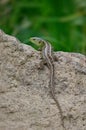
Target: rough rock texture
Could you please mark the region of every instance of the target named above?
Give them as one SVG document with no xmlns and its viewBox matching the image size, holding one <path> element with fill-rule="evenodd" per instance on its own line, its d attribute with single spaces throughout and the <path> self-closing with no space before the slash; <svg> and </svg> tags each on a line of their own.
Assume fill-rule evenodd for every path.
<svg viewBox="0 0 86 130">
<path fill-rule="evenodd" d="M 40 65 L 40 53 L 32 48 L 32 47 L 25 45 L 21 43 L 15 38 L 11 36 L 4 34 L 0 29 L 0 130 L 63 130 L 63 127 L 61 125 L 61 121 L 59 111 L 56 106 L 54 101 L 50 95 L 49 92 L 49 70 L 45 64 L 44 68 L 41 70 L 39 69 Z M 59 60 L 54 62 L 55 66 L 55 94 L 59 102 L 63 112 L 64 117 L 64 121 L 66 130 L 86 130 L 86 58 L 84 55 L 76 53 L 56 52 L 55 54 L 58 59 Z"/>
</svg>

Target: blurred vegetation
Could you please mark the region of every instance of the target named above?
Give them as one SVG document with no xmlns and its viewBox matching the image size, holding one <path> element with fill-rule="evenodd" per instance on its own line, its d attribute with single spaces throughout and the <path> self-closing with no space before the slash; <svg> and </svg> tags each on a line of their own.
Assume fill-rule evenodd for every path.
<svg viewBox="0 0 86 130">
<path fill-rule="evenodd" d="M 33 36 L 37 36 L 49 40 L 54 48 L 55 51 L 60 51 L 77 52 L 81 53 L 86 54 L 86 0 L 57 0 L 40 0 L 42 1 L 36 0 L 30 0 L 32 1 L 26 0 L 20 0 L 22 1 L 14 0 L 0 0 L 0 28 L 4 30 L 7 33 L 15 36 L 20 39 L 23 43 L 32 45 L 33 46 L 29 41 L 29 38 Z"/>
</svg>

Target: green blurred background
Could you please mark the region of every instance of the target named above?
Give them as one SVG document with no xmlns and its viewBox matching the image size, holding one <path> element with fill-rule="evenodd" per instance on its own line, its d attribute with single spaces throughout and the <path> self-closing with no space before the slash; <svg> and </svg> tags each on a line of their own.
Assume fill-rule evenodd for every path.
<svg viewBox="0 0 86 130">
<path fill-rule="evenodd" d="M 33 36 L 38 36 L 50 41 L 55 51 L 62 51 L 73 52 L 77 52 L 81 53 L 86 54 L 86 0 L 39 0 L 19 0 L 21 1 L 15 0 L 0 0 L 0 28 L 7 33 L 17 37 L 19 40 L 26 44 L 34 46 L 33 44 L 29 42 L 29 38 Z"/>
</svg>

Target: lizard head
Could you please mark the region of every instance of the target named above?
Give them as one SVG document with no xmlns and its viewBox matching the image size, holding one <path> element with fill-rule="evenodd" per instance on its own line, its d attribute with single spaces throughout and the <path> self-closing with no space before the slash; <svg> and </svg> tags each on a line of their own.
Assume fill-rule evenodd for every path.
<svg viewBox="0 0 86 130">
<path fill-rule="evenodd" d="M 38 37 L 32 37 L 28 40 L 31 40 L 29 41 L 39 46 L 42 46 L 44 42 L 44 40 Z"/>
</svg>

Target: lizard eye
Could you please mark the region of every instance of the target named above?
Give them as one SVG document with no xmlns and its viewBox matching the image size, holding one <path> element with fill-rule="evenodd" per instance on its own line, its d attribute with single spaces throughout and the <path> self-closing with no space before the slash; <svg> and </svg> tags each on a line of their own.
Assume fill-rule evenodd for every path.
<svg viewBox="0 0 86 130">
<path fill-rule="evenodd" d="M 33 38 L 34 41 L 37 39 Z"/>
</svg>

